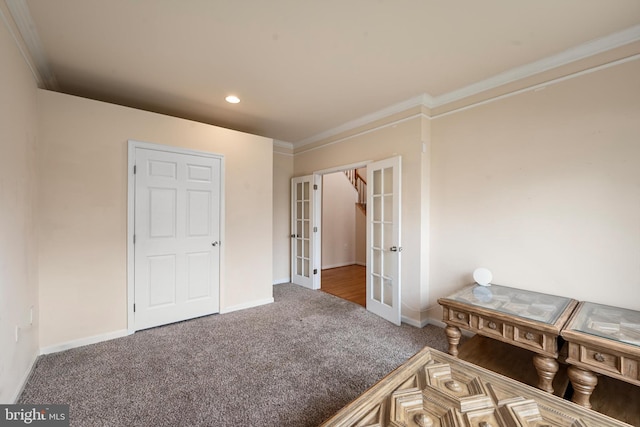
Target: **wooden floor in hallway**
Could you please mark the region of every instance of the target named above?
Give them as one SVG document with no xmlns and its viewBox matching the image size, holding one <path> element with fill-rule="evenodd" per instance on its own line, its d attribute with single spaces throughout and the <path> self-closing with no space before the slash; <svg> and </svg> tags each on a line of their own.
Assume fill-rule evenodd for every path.
<svg viewBox="0 0 640 427">
<path fill-rule="evenodd" d="M 322 270 L 321 290 L 328 293 L 350 301 L 366 307 L 366 267 L 359 265 L 350 265 L 348 266 L 340 267 Z"/>
</svg>

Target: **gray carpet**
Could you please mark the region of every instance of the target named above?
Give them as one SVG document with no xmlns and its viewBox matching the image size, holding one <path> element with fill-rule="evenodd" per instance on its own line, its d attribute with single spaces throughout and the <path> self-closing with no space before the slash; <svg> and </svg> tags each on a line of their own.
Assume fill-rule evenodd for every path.
<svg viewBox="0 0 640 427">
<path fill-rule="evenodd" d="M 43 404 L 70 404 L 70 417 L 72 426 L 233 426 L 292 427 L 317 426 L 423 347 L 428 346 L 445 351 L 447 346 L 444 331 L 434 325 L 420 329 L 405 325 L 398 327 L 368 312 L 360 306 L 319 291 L 313 291 L 289 284 L 274 286 L 275 303 L 228 314 L 210 316 L 139 332 L 127 337 L 40 357 L 18 403 Z"/>
</svg>

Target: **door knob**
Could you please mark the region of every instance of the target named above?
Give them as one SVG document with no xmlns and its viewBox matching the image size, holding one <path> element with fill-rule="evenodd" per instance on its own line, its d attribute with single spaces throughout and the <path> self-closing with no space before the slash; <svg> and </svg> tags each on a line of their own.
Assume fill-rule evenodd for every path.
<svg viewBox="0 0 640 427">
<path fill-rule="evenodd" d="M 213 241 L 215 242 L 212 242 L 212 246 L 218 246 L 218 242 L 217 241 Z"/>
<path fill-rule="evenodd" d="M 401 252 L 403 248 L 401 247 L 392 246 L 390 249 L 390 251 L 395 252 Z"/>
</svg>

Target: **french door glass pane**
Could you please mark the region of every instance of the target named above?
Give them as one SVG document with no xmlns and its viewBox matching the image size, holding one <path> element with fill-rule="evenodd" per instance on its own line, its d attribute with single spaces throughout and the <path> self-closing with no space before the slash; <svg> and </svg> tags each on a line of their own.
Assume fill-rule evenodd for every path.
<svg viewBox="0 0 640 427">
<path fill-rule="evenodd" d="M 382 247 L 382 224 L 378 223 L 373 223 L 372 226 L 372 234 L 373 246 L 374 248 L 378 248 Z"/>
<path fill-rule="evenodd" d="M 296 205 L 296 219 L 300 220 L 303 219 L 303 202 L 299 201 L 298 201 Z"/>
<path fill-rule="evenodd" d="M 374 196 L 373 199 L 372 220 L 375 221 L 381 221 L 383 220 L 382 213 L 383 212 L 382 207 L 382 198 L 379 196 Z"/>
<path fill-rule="evenodd" d="M 392 168 L 387 168 L 383 170 L 383 174 L 384 188 L 383 190 L 384 194 L 392 194 L 393 192 L 393 172 Z"/>
<path fill-rule="evenodd" d="M 373 173 L 372 194 L 375 195 L 379 195 L 381 194 L 382 186 L 382 171 L 380 170 L 375 170 Z"/>
<path fill-rule="evenodd" d="M 393 196 L 391 195 L 385 195 L 387 196 L 383 196 L 383 211 L 382 215 L 383 221 L 388 222 L 392 221 L 393 219 L 392 215 L 393 207 Z"/>
<path fill-rule="evenodd" d="M 381 303 L 381 299 L 382 295 L 381 296 L 382 290 L 381 277 L 376 275 L 372 275 L 371 279 L 372 287 L 372 298 L 377 301 Z"/>
<path fill-rule="evenodd" d="M 309 206 L 309 202 L 307 201 L 305 201 L 303 205 L 304 212 L 303 210 L 303 217 L 306 221 L 307 220 L 310 218 Z"/>
<path fill-rule="evenodd" d="M 382 273 L 382 255 L 381 251 L 377 250 L 374 250 L 372 254 L 372 263 L 371 270 L 373 274 L 381 275 Z"/>
<path fill-rule="evenodd" d="M 382 249 L 387 250 L 389 250 L 394 244 L 392 230 L 393 232 L 393 225 L 389 223 L 386 223 L 382 225 L 383 231 L 383 238 Z"/>
<path fill-rule="evenodd" d="M 383 296 L 382 303 L 389 306 L 392 306 L 392 283 L 391 279 L 387 278 L 383 278 Z"/>
</svg>

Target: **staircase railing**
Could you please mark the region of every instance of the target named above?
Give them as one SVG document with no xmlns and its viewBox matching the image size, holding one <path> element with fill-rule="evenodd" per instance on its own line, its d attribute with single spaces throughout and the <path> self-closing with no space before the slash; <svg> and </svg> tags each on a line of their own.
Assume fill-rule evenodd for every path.
<svg viewBox="0 0 640 427">
<path fill-rule="evenodd" d="M 357 203 L 366 213 L 366 196 L 367 198 L 366 182 L 358 172 L 356 169 L 343 171 L 353 186 L 356 190 L 358 195 L 357 198 Z"/>
</svg>

